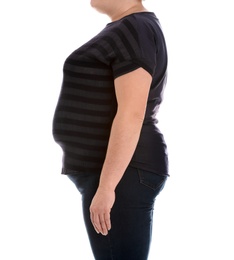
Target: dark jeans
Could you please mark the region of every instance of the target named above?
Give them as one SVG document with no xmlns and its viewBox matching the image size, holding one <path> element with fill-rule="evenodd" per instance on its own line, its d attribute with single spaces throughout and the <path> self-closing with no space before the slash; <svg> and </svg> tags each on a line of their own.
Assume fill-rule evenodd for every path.
<svg viewBox="0 0 234 260">
<path fill-rule="evenodd" d="M 156 197 L 164 187 L 167 177 L 158 175 L 154 173 L 137 169 L 129 166 L 116 189 L 116 200 L 111 211 L 111 219 L 112 227 L 107 236 L 104 236 L 96 233 L 90 220 L 90 216 L 89 207 L 93 197 L 97 189 L 99 181 L 99 174 L 95 173 L 76 173 L 65 169 L 65 171 L 68 176 L 75 184 L 82 196 L 83 214 L 86 227 L 93 253 L 96 260 L 146 260 L 148 256 L 150 245 L 152 232 L 153 212 L 154 202 Z"/>
</svg>

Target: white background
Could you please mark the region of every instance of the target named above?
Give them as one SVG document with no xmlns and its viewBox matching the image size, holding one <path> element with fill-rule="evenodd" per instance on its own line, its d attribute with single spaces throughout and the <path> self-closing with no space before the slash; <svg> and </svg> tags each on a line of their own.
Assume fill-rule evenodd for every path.
<svg viewBox="0 0 234 260">
<path fill-rule="evenodd" d="M 89 1 L 62 0 L 18 1 L 1 1 L 0 8 L 1 45 L 0 52 L 0 167 L 0 259 L 7 260 L 23 259 L 28 260 L 62 260 L 93 259 L 90 250 L 82 219 L 80 196 L 71 182 L 64 176 L 60 175 L 61 165 L 61 150 L 53 140 L 51 132 L 52 119 L 62 80 L 62 68 L 65 58 L 75 49 L 99 32 L 109 20 L 105 15 L 99 14 L 89 6 Z M 233 139 L 233 87 L 234 51 L 233 26 L 234 22 L 231 1 L 204 0 L 190 1 L 162 1 L 148 0 L 144 3 L 148 9 L 155 12 L 161 21 L 167 41 L 169 57 L 169 77 L 164 102 L 159 113 L 160 127 L 164 134 L 168 144 L 170 160 L 170 177 L 164 190 L 157 199 L 152 246 L 149 260 L 165 260 L 178 259 L 183 260 L 234 259 L 233 245 L 234 237 L 233 188 L 234 162 Z"/>
</svg>

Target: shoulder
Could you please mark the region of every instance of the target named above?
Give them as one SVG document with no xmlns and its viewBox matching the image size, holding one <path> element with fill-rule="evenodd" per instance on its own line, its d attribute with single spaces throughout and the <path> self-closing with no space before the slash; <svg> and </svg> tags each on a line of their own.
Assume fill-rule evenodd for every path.
<svg viewBox="0 0 234 260">
<path fill-rule="evenodd" d="M 107 26 L 109 33 L 115 33 L 124 35 L 129 38 L 129 36 L 133 36 L 136 40 L 142 39 L 153 39 L 157 35 L 159 30 L 160 30 L 159 25 L 160 27 L 159 22 L 155 14 L 151 12 L 142 12 L 138 13 L 134 13 L 127 16 L 115 22 L 109 23 Z"/>
<path fill-rule="evenodd" d="M 120 27 L 127 24 L 132 26 L 139 31 L 138 32 L 138 33 L 142 33 L 145 30 L 149 30 L 147 29 L 154 30 L 157 26 L 158 28 L 158 20 L 156 16 L 153 12 L 141 12 L 137 13 L 134 13 L 130 15 L 125 17 L 120 23 L 119 25 Z"/>
</svg>

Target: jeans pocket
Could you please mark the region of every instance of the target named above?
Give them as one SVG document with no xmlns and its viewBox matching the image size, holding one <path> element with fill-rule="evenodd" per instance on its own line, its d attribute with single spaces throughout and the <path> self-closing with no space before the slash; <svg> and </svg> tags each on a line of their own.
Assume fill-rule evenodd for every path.
<svg viewBox="0 0 234 260">
<path fill-rule="evenodd" d="M 139 179 L 141 184 L 151 189 L 152 190 L 157 191 L 158 193 L 162 191 L 165 185 L 167 178 L 167 176 L 159 175 L 155 173 L 139 169 L 138 168 L 138 173 Z"/>
</svg>

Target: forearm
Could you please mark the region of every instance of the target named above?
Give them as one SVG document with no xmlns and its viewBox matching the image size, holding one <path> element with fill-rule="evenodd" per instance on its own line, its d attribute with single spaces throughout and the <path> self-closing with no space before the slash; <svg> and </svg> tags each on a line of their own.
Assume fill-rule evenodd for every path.
<svg viewBox="0 0 234 260">
<path fill-rule="evenodd" d="M 94 197 L 90 206 L 90 214 L 91 220 L 96 231 L 106 235 L 111 228 L 110 213 L 115 201 L 115 189 L 129 164 L 136 148 L 139 138 L 145 114 L 149 91 L 152 80 L 152 78 L 150 74 L 142 68 L 139 68 L 115 79 L 115 90 L 118 106 L 118 110 L 112 125 L 106 156 L 102 170 L 98 189 Z"/>
<path fill-rule="evenodd" d="M 136 148 L 138 142 L 143 120 L 140 116 L 132 115 L 121 114 L 117 114 L 113 122 L 106 156 L 101 175 L 99 187 L 110 190 L 114 190 L 121 179 L 131 159 Z"/>
</svg>

